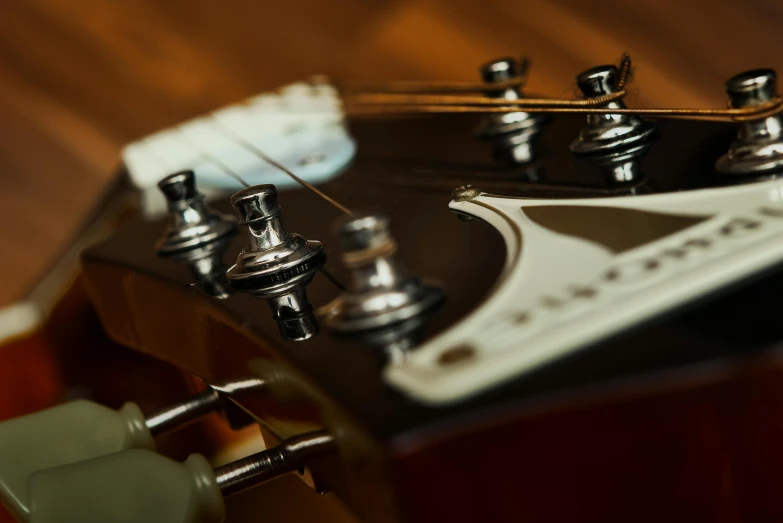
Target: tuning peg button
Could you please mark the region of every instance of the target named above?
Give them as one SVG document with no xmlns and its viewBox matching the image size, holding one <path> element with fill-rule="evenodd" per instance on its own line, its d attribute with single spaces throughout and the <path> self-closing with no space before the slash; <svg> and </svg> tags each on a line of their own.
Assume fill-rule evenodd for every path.
<svg viewBox="0 0 783 523">
<path fill-rule="evenodd" d="M 154 436 L 192 421 L 206 414 L 220 410 L 226 405 L 224 396 L 233 397 L 249 392 L 265 389 L 265 383 L 257 378 L 232 382 L 209 388 L 175 405 L 160 411 L 145 419 L 140 409 L 135 403 L 129 402 L 116 411 L 87 400 L 79 400 L 0 423 L 0 495 L 6 504 L 18 518 L 25 518 L 29 511 L 28 482 L 31 475 L 37 471 L 134 448 L 155 449 Z"/>
<path fill-rule="evenodd" d="M 183 464 L 147 450 L 132 449 L 89 460 L 37 472 L 30 479 L 30 521 L 34 523 L 216 523 L 223 521 L 225 514 L 225 504 L 213 470 L 201 454 L 193 454 Z"/>
<path fill-rule="evenodd" d="M 220 523 L 225 515 L 224 497 L 287 474 L 307 465 L 311 459 L 336 451 L 334 438 L 323 430 L 292 437 L 274 447 L 212 470 L 207 460 L 201 454 L 193 454 L 183 464 L 144 449 L 132 449 L 88 460 L 39 471 L 32 475 L 29 482 L 30 512 L 25 520 L 38 523 Z"/>
<path fill-rule="evenodd" d="M 28 487 L 29 477 L 36 471 L 112 453 L 131 448 L 155 449 L 155 442 L 145 424 L 145 419 L 138 406 L 129 402 L 117 411 L 86 400 L 80 400 L 0 423 L 0 490 L 4 503 L 18 519 L 28 519 L 30 509 Z"/>
<path fill-rule="evenodd" d="M 778 113 L 755 120 L 740 122 L 737 138 L 731 145 L 728 152 L 716 162 L 716 169 L 723 174 L 744 176 L 780 174 L 783 170 L 783 117 Z M 725 87 L 731 107 L 744 108 L 757 106 L 771 101 L 777 97 L 776 72 L 770 69 L 758 69 L 741 73 L 728 80 Z"/>
</svg>

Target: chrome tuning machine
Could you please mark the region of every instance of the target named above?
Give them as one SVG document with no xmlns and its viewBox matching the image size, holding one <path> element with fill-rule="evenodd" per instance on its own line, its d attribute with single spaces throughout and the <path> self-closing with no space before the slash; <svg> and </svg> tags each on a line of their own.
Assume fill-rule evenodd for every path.
<svg viewBox="0 0 783 523">
<path fill-rule="evenodd" d="M 511 112 L 490 114 L 481 121 L 477 130 L 477 135 L 481 138 L 489 141 L 493 144 L 495 156 L 504 163 L 515 164 L 527 163 L 535 159 L 535 147 L 538 139 L 545 126 L 551 119 L 542 113 L 530 113 L 519 111 Z M 511 58 L 504 58 L 484 64 L 480 70 L 482 79 L 487 83 L 498 83 L 520 78 L 525 72 L 521 70 L 527 62 L 523 60 L 522 64 Z M 487 92 L 487 96 L 513 101 L 525 98 L 520 87 L 510 87 L 502 90 L 494 90 Z"/>
<path fill-rule="evenodd" d="M 246 247 L 240 252 L 235 265 L 228 270 L 227 277 L 234 289 L 251 294 L 267 301 L 279 326 L 282 336 L 290 340 L 302 340 L 310 338 L 318 332 L 318 326 L 307 298 L 305 289 L 319 269 L 324 265 L 326 259 L 321 242 L 308 240 L 298 234 L 288 233 L 283 223 L 275 185 L 265 184 L 246 188 L 233 195 L 230 200 L 247 235 Z"/>
<path fill-rule="evenodd" d="M 783 119 L 779 112 L 758 119 L 740 122 L 737 139 L 731 144 L 728 152 L 716 162 L 716 170 L 727 175 L 742 176 L 761 176 L 783 173 Z M 728 80 L 725 87 L 731 107 L 739 109 L 761 105 L 772 101 L 777 97 L 776 74 L 772 69 L 758 69 L 741 73 Z"/>
<path fill-rule="evenodd" d="M 649 148 L 655 129 L 654 125 L 634 116 L 618 114 L 587 114 L 587 124 L 570 147 L 573 154 L 591 158 L 607 175 L 611 182 L 622 183 L 636 181 L 641 175 L 639 161 Z M 588 69 L 576 77 L 577 86 L 587 99 L 601 98 L 618 92 L 617 83 L 619 76 L 619 69 L 613 65 L 605 65 Z M 601 107 L 612 109 L 622 109 L 626 107 L 621 99 L 605 102 Z"/>
<path fill-rule="evenodd" d="M 443 295 L 441 288 L 423 282 L 418 278 L 409 274 L 395 256 L 397 246 L 389 230 L 389 217 L 379 213 L 366 213 L 347 216 L 337 222 L 335 230 L 342 253 L 342 263 L 350 272 L 351 278 L 346 291 L 323 309 L 325 324 L 334 331 L 347 334 L 383 328 L 421 315 L 442 303 Z"/>
<path fill-rule="evenodd" d="M 157 184 L 167 200 L 169 211 L 169 220 L 163 235 L 155 246 L 160 256 L 174 259 L 186 263 L 203 289 L 213 296 L 224 298 L 228 296 L 222 260 L 222 255 L 236 233 L 237 225 L 234 219 L 213 211 L 204 202 L 204 196 L 198 192 L 193 171 L 184 171 L 168 176 Z"/>
</svg>

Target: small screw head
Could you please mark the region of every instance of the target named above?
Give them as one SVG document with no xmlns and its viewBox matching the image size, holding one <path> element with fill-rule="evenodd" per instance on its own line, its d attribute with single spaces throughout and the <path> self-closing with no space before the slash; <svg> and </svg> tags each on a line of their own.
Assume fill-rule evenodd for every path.
<svg viewBox="0 0 783 523">
<path fill-rule="evenodd" d="M 455 201 L 459 202 L 468 201 L 473 199 L 480 195 L 482 192 L 477 186 L 473 185 L 465 185 L 457 188 L 452 191 L 452 197 Z"/>
</svg>

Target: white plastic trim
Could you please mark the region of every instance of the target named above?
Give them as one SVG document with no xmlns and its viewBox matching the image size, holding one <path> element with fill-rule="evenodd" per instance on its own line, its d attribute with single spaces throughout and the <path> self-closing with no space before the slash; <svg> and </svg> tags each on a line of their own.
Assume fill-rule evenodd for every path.
<svg viewBox="0 0 783 523">
<path fill-rule="evenodd" d="M 440 404 L 461 400 L 525 373 L 662 312 L 699 297 L 783 260 L 783 182 L 775 180 L 738 186 L 653 195 L 571 200 L 541 200 L 498 197 L 483 193 L 472 200 L 449 203 L 452 209 L 483 219 L 502 233 L 507 249 L 507 263 L 493 294 L 463 321 L 413 351 L 405 360 L 391 363 L 385 370 L 385 379 L 406 394 L 425 403 Z M 686 216 L 708 216 L 703 222 L 618 255 L 599 243 L 551 231 L 528 218 L 524 208 L 556 205 L 627 208 Z M 473 356 L 453 363 L 440 361 L 441 355 L 456 347 L 468 347 Z M 732 235 L 721 231 L 722 227 L 736 223 L 747 219 L 758 225 L 752 228 L 734 227 Z M 684 247 L 686 241 L 709 239 L 710 247 Z M 574 290 L 588 288 L 595 292 L 590 296 L 575 297 Z M 665 254 L 672 249 L 685 249 L 687 256 L 677 257 Z M 611 270 L 620 271 L 620 278 L 610 279 L 605 276 Z M 655 270 L 645 270 L 648 260 L 657 260 Z M 761 211 L 766 208 L 780 211 L 779 217 Z"/>
</svg>

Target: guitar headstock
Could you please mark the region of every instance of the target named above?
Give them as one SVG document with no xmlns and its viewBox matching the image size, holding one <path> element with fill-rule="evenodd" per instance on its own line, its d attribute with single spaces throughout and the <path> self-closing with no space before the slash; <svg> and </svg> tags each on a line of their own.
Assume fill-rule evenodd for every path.
<svg viewBox="0 0 783 523">
<path fill-rule="evenodd" d="M 409 94 L 345 94 L 343 115 L 328 121 L 345 152 L 326 175 L 303 176 L 317 191 L 267 180 L 269 173 L 286 180 L 309 164 L 301 159 L 333 155 L 329 144 L 276 137 L 274 141 L 297 151 L 279 164 L 256 130 L 266 117 L 256 111 L 268 98 L 219 113 L 208 122 L 243 155 L 198 152 L 180 142 L 183 172 L 160 182 L 171 214 L 167 221 L 136 217 L 123 224 L 110 239 L 85 251 L 83 261 L 86 283 L 110 337 L 172 363 L 212 384 L 255 378 L 269 382 L 271 392 L 236 400 L 270 431 L 282 438 L 308 428 L 325 428 L 340 436 L 356 463 L 381 462 L 392 468 L 380 474 L 370 466 L 368 489 L 381 496 L 384 473 L 415 470 L 414 458 L 446 441 L 468 441 L 479 426 L 507 426 L 517 437 L 536 412 L 611 403 L 621 410 L 628 392 L 645 380 L 651 389 L 671 387 L 670 374 L 711 362 L 765 353 L 783 334 L 763 304 L 780 285 L 783 223 L 783 125 L 773 72 L 764 69 L 740 74 L 726 84 L 732 108 L 702 114 L 697 110 L 666 109 L 635 112 L 622 102 L 631 62 L 593 68 L 576 76 L 584 101 L 537 103 L 522 91 L 521 65 L 504 58 L 482 68 L 482 97 L 419 98 Z M 219 179 L 233 183 L 229 170 L 252 185 L 229 197 L 224 191 L 205 204 L 198 188 Z M 740 342 L 730 324 L 716 327 L 704 319 L 754 325 L 754 335 Z M 125 156 L 134 172 L 145 172 L 140 144 L 129 148 Z M 334 91 L 321 85 L 306 87 L 329 95 L 329 112 L 336 108 Z M 304 105 L 291 110 L 317 114 L 324 107 Z M 395 484 L 395 495 L 413 500 L 412 492 Z M 344 495 L 360 506 L 358 491 Z M 157 169 L 149 177 L 157 182 L 165 171 Z M 204 132 L 204 147 L 217 146 Z"/>
</svg>

